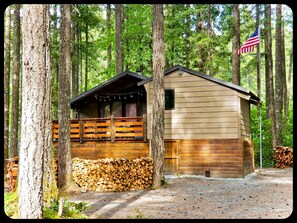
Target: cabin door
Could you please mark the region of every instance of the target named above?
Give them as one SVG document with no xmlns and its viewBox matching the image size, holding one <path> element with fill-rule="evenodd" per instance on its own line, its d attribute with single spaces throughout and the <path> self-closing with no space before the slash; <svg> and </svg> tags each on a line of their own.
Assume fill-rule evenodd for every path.
<svg viewBox="0 0 297 223">
<path fill-rule="evenodd" d="M 125 111 L 126 117 L 136 117 L 137 115 L 137 107 L 136 103 L 127 103 L 126 106 Z"/>
</svg>

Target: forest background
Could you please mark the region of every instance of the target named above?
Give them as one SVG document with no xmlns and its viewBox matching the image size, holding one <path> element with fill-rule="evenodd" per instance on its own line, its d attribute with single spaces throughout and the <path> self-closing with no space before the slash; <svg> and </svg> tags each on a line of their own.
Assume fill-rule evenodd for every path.
<svg viewBox="0 0 297 223">
<path fill-rule="evenodd" d="M 112 4 L 72 4 L 71 10 L 71 98 L 72 98 L 92 88 L 125 70 L 138 72 L 150 78 L 153 74 L 152 47 L 152 5 L 122 4 L 119 9 Z M 273 166 L 273 137 L 278 137 L 278 144 L 293 147 L 293 20 L 293 15 L 290 7 L 283 5 L 280 12 L 278 5 L 250 4 L 239 4 L 240 24 L 240 47 L 260 24 L 261 29 L 260 56 L 260 76 L 257 77 L 257 51 L 240 55 L 240 85 L 261 96 L 262 106 L 262 132 L 263 166 Z M 232 40 L 234 32 L 233 4 L 164 4 L 164 19 L 165 69 L 178 64 L 211 76 L 227 81 L 232 83 Z M 9 53 L 4 55 L 9 64 L 9 71 L 5 70 L 4 88 L 8 103 L 5 107 L 5 125 L 7 157 L 12 157 L 17 151 L 20 133 L 21 93 L 21 63 L 22 45 L 21 34 L 22 8 L 12 4 L 6 14 L 4 22 L 6 30 L 4 37 L 9 33 L 9 42 L 4 48 L 10 47 Z M 60 5 L 50 5 L 50 31 L 51 43 L 50 47 L 52 78 L 52 119 L 58 119 L 58 114 L 60 23 Z M 259 166 L 260 154 L 260 129 L 259 108 L 251 105 L 251 130 L 255 151 L 255 164 Z M 282 119 L 275 120 L 281 131 L 279 135 L 273 134 L 272 118 L 269 113 L 269 107 L 272 101 L 281 106 L 278 113 Z M 272 61 L 272 75 L 274 98 L 270 99 L 268 95 L 271 90 L 268 84 L 269 74 L 266 67 L 270 56 Z M 266 43 L 268 30 L 271 30 L 271 54 L 268 53 Z M 120 34 L 123 47 L 117 49 L 116 40 L 116 33 Z M 116 57 L 117 50 L 122 57 L 122 61 L 118 61 Z M 280 71 L 278 65 L 281 60 L 285 67 Z M 9 27 L 7 28 L 8 14 L 9 10 Z M 283 53 L 279 54 L 277 49 L 282 49 Z M 271 17 L 267 12 L 270 7 Z M 115 18 L 120 18 L 117 24 Z"/>
</svg>

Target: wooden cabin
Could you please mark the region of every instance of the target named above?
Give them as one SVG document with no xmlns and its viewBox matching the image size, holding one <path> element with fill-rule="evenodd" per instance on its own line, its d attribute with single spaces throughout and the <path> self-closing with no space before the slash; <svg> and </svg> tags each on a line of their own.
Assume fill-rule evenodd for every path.
<svg viewBox="0 0 297 223">
<path fill-rule="evenodd" d="M 200 175 L 212 177 L 242 177 L 254 171 L 254 152 L 250 129 L 250 104 L 259 104 L 259 98 L 250 91 L 238 86 L 178 65 L 164 71 L 165 81 L 165 174 L 175 174 L 175 173 Z M 72 157 L 77 156 L 83 158 L 94 159 L 111 157 L 116 158 L 136 158 L 140 156 L 150 156 L 151 152 L 153 83 L 152 78 L 147 78 L 137 73 L 128 71 L 120 74 L 71 100 L 71 107 L 77 114 L 77 119 L 71 121 Z M 54 121 L 53 128 L 53 137 L 57 142 L 58 123 Z"/>
</svg>

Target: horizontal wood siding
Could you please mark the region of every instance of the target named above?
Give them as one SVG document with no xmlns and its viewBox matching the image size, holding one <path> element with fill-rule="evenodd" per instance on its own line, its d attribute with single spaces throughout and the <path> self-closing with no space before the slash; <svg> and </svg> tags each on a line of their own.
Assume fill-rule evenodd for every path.
<svg viewBox="0 0 297 223">
<path fill-rule="evenodd" d="M 187 73 L 185 72 L 180 76 L 177 71 L 165 76 L 165 89 L 174 89 L 175 95 L 175 106 L 174 110 L 165 110 L 165 139 L 218 139 L 216 138 L 223 139 L 228 138 L 233 139 L 238 138 L 239 131 L 238 106 L 239 101 L 237 92 L 226 87 Z M 146 84 L 147 95 L 148 129 L 148 139 L 151 138 L 152 112 L 153 94 L 153 81 Z"/>
<path fill-rule="evenodd" d="M 190 174 L 201 175 L 205 176 L 205 171 L 210 171 L 210 177 L 243 177 L 243 154 L 242 143 L 241 139 L 203 139 L 201 140 L 180 140 L 178 144 L 178 173 L 185 174 Z"/>
<path fill-rule="evenodd" d="M 243 140 L 242 141 L 244 161 L 244 175 L 246 175 L 250 173 L 254 172 L 255 167 L 254 166 L 254 147 L 252 141 L 245 139 Z"/>
<path fill-rule="evenodd" d="M 110 143 L 112 142 L 86 142 L 82 144 L 78 142 L 71 142 L 71 157 L 73 158 L 77 157 L 83 159 L 89 159 L 96 160 L 94 159 L 113 158 L 123 158 L 132 159 L 140 157 L 145 157 L 149 156 L 149 148 L 148 143 L 122 142 Z M 57 149 L 58 143 L 54 141 L 55 153 L 55 157 L 57 157 Z"/>
<path fill-rule="evenodd" d="M 241 133 L 241 138 L 246 139 L 251 139 L 250 126 L 250 105 L 248 101 L 243 99 L 240 99 L 240 115 Z"/>
</svg>

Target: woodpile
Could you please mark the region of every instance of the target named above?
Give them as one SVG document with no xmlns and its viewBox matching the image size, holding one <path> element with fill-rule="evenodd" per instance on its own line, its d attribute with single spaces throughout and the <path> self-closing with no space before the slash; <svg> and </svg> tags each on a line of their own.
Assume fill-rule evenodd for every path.
<svg viewBox="0 0 297 223">
<path fill-rule="evenodd" d="M 7 168 L 7 181 L 6 179 L 7 185 L 7 190 L 11 192 L 15 191 L 16 187 L 17 178 L 18 174 L 18 156 L 17 156 L 15 157 L 14 157 L 9 160 L 8 159 Z"/>
<path fill-rule="evenodd" d="M 53 164 L 53 165 L 55 176 L 56 183 L 58 184 L 58 160 L 54 159 Z"/>
<path fill-rule="evenodd" d="M 72 161 L 72 173 L 73 179 L 80 187 L 82 191 L 92 190 L 95 191 L 121 191 L 134 190 L 145 189 L 151 187 L 152 183 L 153 175 L 153 162 L 152 158 L 148 157 L 144 157 L 130 160 L 123 158 L 118 158 L 116 159 L 112 158 L 108 159 L 90 160 L 75 158 Z"/>
<path fill-rule="evenodd" d="M 293 148 L 286 147 L 282 146 L 278 146 L 272 150 L 274 150 L 274 164 L 276 168 L 280 168 L 293 167 Z"/>
<path fill-rule="evenodd" d="M 153 160 L 149 157 L 136 158 L 138 159 L 129 160 L 124 158 L 111 159 L 88 160 L 76 158 L 72 159 L 72 173 L 73 179 L 80 187 L 82 191 L 92 190 L 95 191 L 121 191 L 145 189 L 151 187 L 153 176 Z M 7 191 L 15 191 L 18 173 L 18 157 L 14 157 L 9 160 L 7 166 Z M 54 169 L 56 182 L 58 182 L 58 161 L 54 159 Z"/>
</svg>

